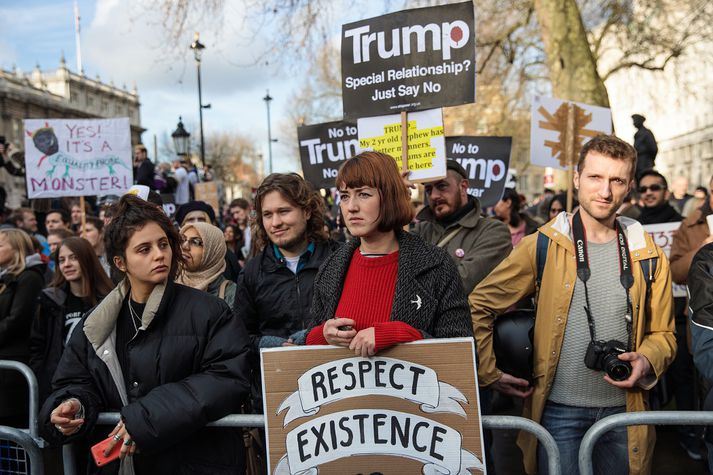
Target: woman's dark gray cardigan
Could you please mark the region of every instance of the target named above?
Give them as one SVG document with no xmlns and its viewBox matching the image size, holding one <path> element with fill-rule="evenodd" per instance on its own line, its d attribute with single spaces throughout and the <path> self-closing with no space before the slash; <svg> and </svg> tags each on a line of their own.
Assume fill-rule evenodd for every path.
<svg viewBox="0 0 713 475">
<path fill-rule="evenodd" d="M 471 337 L 473 333 L 468 302 L 456 267 L 447 253 L 442 249 L 423 241 L 419 236 L 406 232 L 398 232 L 397 236 L 399 247 L 397 278 L 391 316 L 391 321 L 402 321 L 421 331 L 425 338 Z M 344 281 L 353 254 L 360 244 L 359 239 L 355 239 L 333 252 L 322 265 L 315 279 L 313 299 L 311 311 L 312 317 L 310 328 L 316 327 L 328 319 L 333 318 L 340 299 Z"/>
</svg>

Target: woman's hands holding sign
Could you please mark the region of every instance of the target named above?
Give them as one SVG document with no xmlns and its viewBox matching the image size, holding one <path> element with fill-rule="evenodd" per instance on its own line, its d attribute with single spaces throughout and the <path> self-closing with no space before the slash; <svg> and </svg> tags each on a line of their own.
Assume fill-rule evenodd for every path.
<svg viewBox="0 0 713 475">
<path fill-rule="evenodd" d="M 326 341 L 331 345 L 347 347 L 355 352 L 357 356 L 367 357 L 375 355 L 375 331 L 373 327 L 367 328 L 357 332 L 353 327 L 355 324 L 354 320 L 347 318 L 332 318 L 325 322 L 323 326 L 323 334 Z"/>
</svg>

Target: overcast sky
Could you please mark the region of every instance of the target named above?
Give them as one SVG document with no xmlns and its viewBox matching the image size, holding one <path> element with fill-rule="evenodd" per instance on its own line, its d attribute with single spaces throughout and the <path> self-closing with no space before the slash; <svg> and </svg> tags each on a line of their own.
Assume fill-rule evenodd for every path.
<svg viewBox="0 0 713 475">
<path fill-rule="evenodd" d="M 157 13 L 147 13 L 143 6 L 153 4 L 148 0 L 79 0 L 83 67 L 87 76 L 94 79 L 98 74 L 103 82 L 113 81 L 120 88 L 125 83 L 129 89 L 136 83 L 140 97 L 142 124 L 147 130 L 142 137 L 145 144 L 152 145 L 154 133 L 161 144 L 162 136 L 175 130 L 178 117 L 182 116 L 190 133 L 198 135 L 198 105 L 195 64 L 190 47 L 193 29 L 185 33 L 185 56 L 177 60 L 169 60 L 162 44 L 164 37 L 157 24 L 161 18 Z M 240 0 L 226 0 L 228 6 L 223 17 L 192 26 L 201 33 L 201 42 L 207 46 L 203 54 L 202 73 L 203 102 L 212 104 L 212 108 L 204 111 L 204 127 L 206 134 L 212 131 L 235 130 L 252 138 L 267 158 L 267 120 L 265 103 L 262 99 L 268 88 L 273 99 L 271 105 L 273 136 L 279 140 L 274 147 L 275 171 L 291 171 L 298 168 L 297 151 L 288 146 L 296 132 L 281 125 L 288 122 L 288 98 L 305 79 L 269 66 L 254 66 L 261 38 L 246 38 Z M 0 67 L 8 71 L 15 65 L 28 74 L 38 63 L 43 70 L 56 69 L 63 51 L 70 71 L 77 71 L 72 0 L 0 0 Z M 348 12 L 345 21 L 361 20 L 363 12 Z M 340 27 L 337 23 L 334 30 L 334 41 L 338 40 Z"/>
</svg>

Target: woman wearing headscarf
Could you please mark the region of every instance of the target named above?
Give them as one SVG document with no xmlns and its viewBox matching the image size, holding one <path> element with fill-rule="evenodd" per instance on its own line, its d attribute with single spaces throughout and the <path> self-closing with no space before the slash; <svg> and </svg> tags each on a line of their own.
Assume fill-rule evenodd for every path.
<svg viewBox="0 0 713 475">
<path fill-rule="evenodd" d="M 178 279 L 179 283 L 199 290 L 203 290 L 221 299 L 225 300 L 232 310 L 235 302 L 236 284 L 226 279 L 223 274 L 226 266 L 225 257 L 227 248 L 223 232 L 217 227 L 207 223 L 199 222 L 192 222 L 183 226 L 180 231 L 182 242 L 181 247 L 185 263 Z"/>
</svg>

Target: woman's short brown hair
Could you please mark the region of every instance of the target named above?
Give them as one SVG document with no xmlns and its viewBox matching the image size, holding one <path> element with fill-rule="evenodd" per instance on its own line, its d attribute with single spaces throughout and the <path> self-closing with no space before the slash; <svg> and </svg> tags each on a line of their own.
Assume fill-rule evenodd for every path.
<svg viewBox="0 0 713 475">
<path fill-rule="evenodd" d="M 356 188 L 367 186 L 378 190 L 380 198 L 380 210 L 378 228 L 380 232 L 398 231 L 411 222 L 415 214 L 414 208 L 411 206 L 410 193 L 399 172 L 394 157 L 379 152 L 367 151 L 359 154 L 348 160 L 341 166 L 336 179 L 336 186 L 340 191 L 346 188 Z"/>
</svg>

